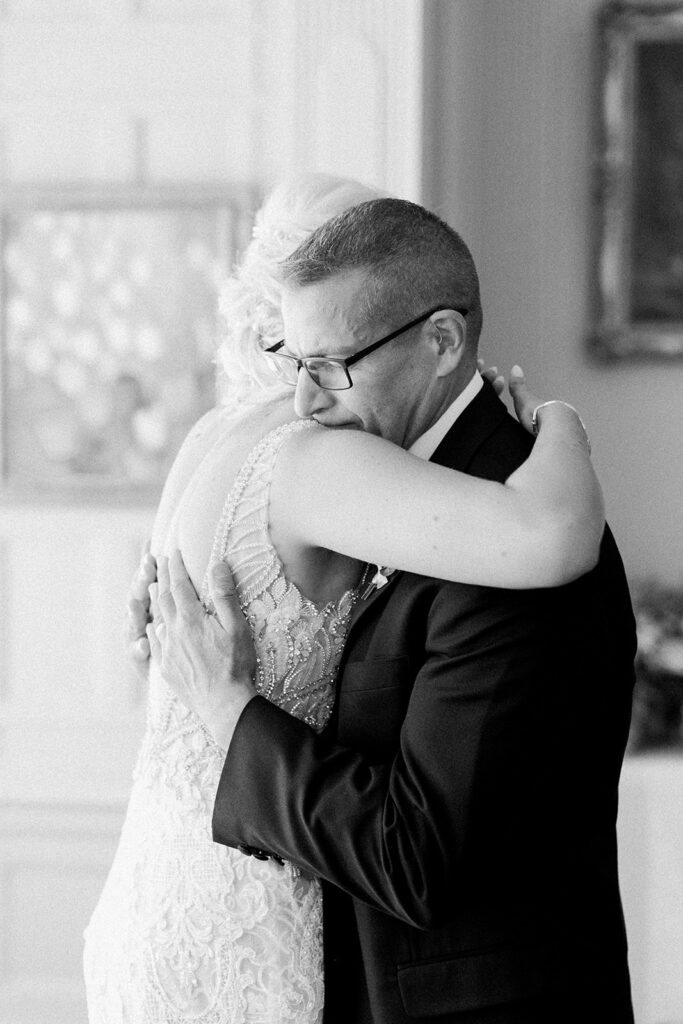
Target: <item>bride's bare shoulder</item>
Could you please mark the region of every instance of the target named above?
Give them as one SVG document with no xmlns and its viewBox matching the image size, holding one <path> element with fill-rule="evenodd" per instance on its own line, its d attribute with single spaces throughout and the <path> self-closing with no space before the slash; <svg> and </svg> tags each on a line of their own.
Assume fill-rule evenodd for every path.
<svg viewBox="0 0 683 1024">
<path fill-rule="evenodd" d="M 188 472 L 192 472 L 196 464 L 213 440 L 217 432 L 221 417 L 221 411 L 219 407 L 214 407 L 207 412 L 191 427 L 181 445 L 172 465 L 167 481 L 167 485 L 172 483 L 176 480 L 180 481 Z"/>
<path fill-rule="evenodd" d="M 215 448 L 228 466 L 236 459 L 242 458 L 259 439 L 271 429 L 293 417 L 290 400 L 289 406 L 276 402 L 265 403 L 258 407 L 232 408 L 224 406 L 216 406 L 203 415 L 188 432 L 175 458 L 167 478 L 162 499 L 162 505 L 174 505 L 198 467 L 210 451 Z"/>
<path fill-rule="evenodd" d="M 217 442 L 221 441 L 226 449 L 239 448 L 243 438 L 256 441 L 272 419 L 276 425 L 286 419 L 286 415 L 274 403 L 258 407 L 234 408 L 223 406 L 216 406 L 203 415 L 188 432 L 176 456 L 169 478 L 176 477 L 180 479 L 193 472 L 198 463 Z"/>
<path fill-rule="evenodd" d="M 289 470 L 295 469 L 298 463 L 303 464 L 312 460 L 322 465 L 328 464 L 331 459 L 339 458 L 345 461 L 372 455 L 383 455 L 401 453 L 402 449 L 381 437 L 353 428 L 330 428 L 316 423 L 309 429 L 295 432 L 287 439 L 283 463 L 289 462 Z"/>
</svg>

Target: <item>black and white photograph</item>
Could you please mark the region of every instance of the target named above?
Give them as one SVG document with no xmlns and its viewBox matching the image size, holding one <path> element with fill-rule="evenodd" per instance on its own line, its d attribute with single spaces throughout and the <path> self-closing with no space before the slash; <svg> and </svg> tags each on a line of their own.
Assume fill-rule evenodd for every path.
<svg viewBox="0 0 683 1024">
<path fill-rule="evenodd" d="M 683 1024 L 683 0 L 0 0 L 0 1024 Z"/>
</svg>

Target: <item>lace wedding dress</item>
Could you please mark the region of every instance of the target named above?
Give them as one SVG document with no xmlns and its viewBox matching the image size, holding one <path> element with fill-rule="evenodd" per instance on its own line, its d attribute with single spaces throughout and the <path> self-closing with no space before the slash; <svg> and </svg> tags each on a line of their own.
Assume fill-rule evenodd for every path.
<svg viewBox="0 0 683 1024">
<path fill-rule="evenodd" d="M 131 798 L 115 860 L 86 933 L 85 972 L 90 1024 L 281 1024 L 315 1024 L 321 1020 L 323 1001 L 321 886 L 291 865 L 262 860 L 213 843 L 211 835 L 212 808 L 224 757 L 198 718 L 171 695 L 156 667 L 152 665 L 147 728 L 135 772 Z M 271 474 L 278 449 L 290 432 L 310 427 L 313 421 L 299 421 L 271 431 L 255 448 L 242 467 L 227 498 L 216 532 L 211 560 L 226 559 L 234 574 L 240 601 L 251 627 L 260 662 L 257 688 L 261 694 L 320 731 L 333 707 L 334 681 L 356 593 L 350 590 L 340 600 L 318 608 L 287 580 L 268 535 L 268 503 Z M 208 570 L 202 596 L 207 600 Z"/>
</svg>

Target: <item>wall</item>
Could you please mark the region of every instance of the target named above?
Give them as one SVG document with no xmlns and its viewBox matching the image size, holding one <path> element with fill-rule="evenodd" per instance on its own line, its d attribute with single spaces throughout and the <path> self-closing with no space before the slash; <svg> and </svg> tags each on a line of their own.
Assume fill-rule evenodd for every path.
<svg viewBox="0 0 683 1024">
<path fill-rule="evenodd" d="M 595 102 L 594 27 L 597 0 L 437 0 L 431 6 L 431 45 L 438 54 L 426 116 L 427 130 L 425 201 L 461 230 L 471 244 L 482 277 L 485 320 L 482 350 L 487 359 L 507 369 L 517 360 L 541 395 L 564 397 L 580 408 L 592 434 L 595 464 L 604 486 L 608 512 L 631 578 L 653 575 L 672 582 L 683 582 L 683 363 L 597 365 L 586 354 L 585 340 L 590 324 L 590 181 L 593 117 Z"/>
<path fill-rule="evenodd" d="M 506 370 L 519 361 L 540 395 L 564 397 L 580 408 L 592 434 L 595 464 L 604 485 L 608 514 L 631 578 L 651 576 L 683 584 L 683 362 L 599 365 L 587 356 L 585 342 L 591 319 L 591 163 L 596 92 L 595 25 L 598 0 L 437 0 L 429 6 L 429 49 L 435 56 L 426 99 L 425 202 L 461 231 L 472 247 L 481 274 L 485 317 L 482 351 L 487 360 Z M 628 759 L 620 792 L 620 873 L 629 940 L 636 1020 L 641 1024 L 683 1020 L 683 983 L 680 967 L 683 931 L 682 833 L 678 808 L 683 794 L 683 761 L 673 756 Z"/>
<path fill-rule="evenodd" d="M 276 178 L 300 169 L 326 170 L 367 179 L 402 195 L 419 198 L 421 166 L 422 4 L 417 0 L 0 0 L 0 185 L 5 193 L 37 186 L 102 188 L 108 195 L 161 184 L 210 185 L 227 193 L 254 194 Z M 112 860 L 130 786 L 131 767 L 144 723 L 145 684 L 132 676 L 120 635 L 128 584 L 153 517 L 153 507 L 126 507 L 103 496 L 92 505 L 67 494 L 60 504 L 0 501 L 0 1024 L 80 1024 L 85 1018 L 81 963 L 82 933 Z"/>
</svg>

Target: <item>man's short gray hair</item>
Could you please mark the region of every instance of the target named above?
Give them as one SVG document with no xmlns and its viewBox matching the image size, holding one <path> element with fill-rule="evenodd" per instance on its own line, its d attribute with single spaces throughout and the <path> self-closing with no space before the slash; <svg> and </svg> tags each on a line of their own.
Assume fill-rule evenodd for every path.
<svg viewBox="0 0 683 1024">
<path fill-rule="evenodd" d="M 321 281 L 338 273 L 363 268 L 367 271 L 366 287 L 357 313 L 359 322 L 397 326 L 432 307 L 467 308 L 468 345 L 476 349 L 482 323 L 482 314 L 478 276 L 471 253 L 458 233 L 434 214 L 417 204 L 395 198 L 379 198 L 362 203 L 342 213 L 318 228 L 281 263 L 285 286 L 302 286 Z"/>
<path fill-rule="evenodd" d="M 234 272 L 222 286 L 220 303 L 225 329 L 216 357 L 218 369 L 218 393 L 222 404 L 236 405 L 242 402 L 262 402 L 291 392 L 272 371 L 262 354 L 263 346 L 281 340 L 283 333 L 281 306 L 282 282 L 280 264 L 314 229 L 352 206 L 380 197 L 382 192 L 353 180 L 320 173 L 307 173 L 284 179 L 272 191 L 256 215 L 253 236 Z"/>
</svg>

